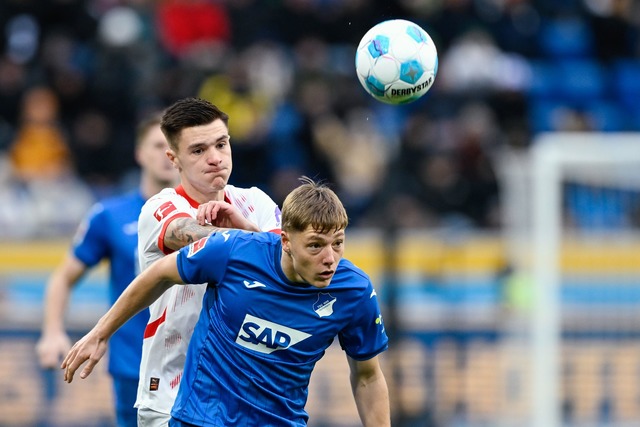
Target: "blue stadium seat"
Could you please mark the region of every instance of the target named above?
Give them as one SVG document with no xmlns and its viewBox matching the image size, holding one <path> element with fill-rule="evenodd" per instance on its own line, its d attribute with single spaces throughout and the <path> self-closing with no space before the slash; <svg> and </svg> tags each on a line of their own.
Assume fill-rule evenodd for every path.
<svg viewBox="0 0 640 427">
<path fill-rule="evenodd" d="M 606 94 L 607 88 L 607 70 L 604 65 L 593 59 L 576 59 L 562 61 L 557 64 L 559 82 L 558 83 L 559 96 L 570 102 L 579 103 L 602 97 Z"/>
<path fill-rule="evenodd" d="M 558 70 L 551 61 L 545 60 L 532 60 L 530 63 L 532 76 L 528 90 L 528 95 L 534 99 L 549 99 L 555 97 L 557 93 L 559 80 L 558 77 Z"/>
<path fill-rule="evenodd" d="M 544 60 L 532 62 L 532 81 L 528 91 L 529 98 L 536 99 L 557 101 L 579 106 L 586 104 L 592 100 L 601 98 L 607 94 L 607 86 L 608 72 L 607 68 L 595 60 L 589 59 L 570 59 L 561 61 Z"/>
<path fill-rule="evenodd" d="M 620 102 L 626 107 L 630 109 L 637 109 L 640 102 L 640 60 L 636 59 L 622 59 L 615 62 L 612 67 L 612 77 L 613 91 Z"/>
<path fill-rule="evenodd" d="M 626 131 L 635 130 L 628 111 L 615 101 L 599 99 L 595 99 L 585 104 L 573 104 L 562 101 L 544 100 L 535 100 L 531 102 L 529 113 L 529 123 L 532 132 L 536 133 L 548 131 L 556 131 L 562 129 L 571 113 L 578 114 L 584 118 L 587 129 L 604 132 Z M 636 116 L 640 120 L 640 107 Z"/>
<path fill-rule="evenodd" d="M 539 34 L 538 43 L 541 55 L 550 58 L 581 58 L 588 57 L 594 54 L 594 36 L 587 22 L 577 17 L 554 18 L 543 22 Z"/>
</svg>

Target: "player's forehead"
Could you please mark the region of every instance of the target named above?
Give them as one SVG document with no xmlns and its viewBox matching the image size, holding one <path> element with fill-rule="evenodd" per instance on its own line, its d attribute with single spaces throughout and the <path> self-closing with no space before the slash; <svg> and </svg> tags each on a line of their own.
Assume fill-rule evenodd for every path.
<svg viewBox="0 0 640 427">
<path fill-rule="evenodd" d="M 345 229 L 336 229 L 334 228 L 326 230 L 320 230 L 312 226 L 314 225 L 308 225 L 305 230 L 298 233 L 301 239 L 305 241 L 328 241 L 343 240 L 345 237 Z"/>
<path fill-rule="evenodd" d="M 203 144 L 214 144 L 221 141 L 227 141 L 230 139 L 227 127 L 223 121 L 219 119 L 217 119 L 208 124 L 189 127 L 185 128 L 180 132 L 179 143 L 179 147 L 180 149 Z"/>
</svg>

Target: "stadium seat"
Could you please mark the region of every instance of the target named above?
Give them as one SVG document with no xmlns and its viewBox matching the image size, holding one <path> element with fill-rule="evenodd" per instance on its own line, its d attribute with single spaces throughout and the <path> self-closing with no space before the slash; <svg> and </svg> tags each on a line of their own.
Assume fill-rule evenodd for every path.
<svg viewBox="0 0 640 427">
<path fill-rule="evenodd" d="M 621 59 L 614 63 L 612 67 L 612 77 L 613 91 L 620 102 L 626 107 L 632 109 L 637 109 L 640 98 L 640 60 L 636 59 Z"/>
<path fill-rule="evenodd" d="M 548 20 L 543 22 L 539 34 L 538 45 L 541 53 L 544 57 L 553 58 L 582 58 L 591 56 L 594 52 L 594 37 L 588 24 L 583 20 L 576 17 L 559 18 Z"/>
<path fill-rule="evenodd" d="M 589 59 L 568 59 L 560 61 L 544 60 L 532 62 L 532 80 L 528 92 L 529 96 L 533 99 L 546 99 L 580 106 L 593 100 L 605 96 L 607 89 L 607 69 L 595 60 Z"/>
<path fill-rule="evenodd" d="M 557 83 L 559 91 L 558 95 L 568 102 L 577 103 L 589 102 L 591 100 L 604 96 L 607 89 L 607 70 L 603 65 L 595 60 L 587 59 L 570 60 L 562 61 L 557 64 L 557 77 L 561 80 Z"/>
</svg>

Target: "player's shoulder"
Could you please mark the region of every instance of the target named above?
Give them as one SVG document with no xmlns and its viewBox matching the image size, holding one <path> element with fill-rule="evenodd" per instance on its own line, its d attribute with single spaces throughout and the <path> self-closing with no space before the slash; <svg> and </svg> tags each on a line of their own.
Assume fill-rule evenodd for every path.
<svg viewBox="0 0 640 427">
<path fill-rule="evenodd" d="M 232 198 L 245 197 L 249 198 L 250 197 L 262 197 L 267 196 L 265 192 L 259 188 L 255 186 L 247 187 L 237 187 L 228 183 L 225 187 L 225 192 L 228 197 Z"/>
<path fill-rule="evenodd" d="M 276 243 L 280 241 L 280 237 L 278 234 L 271 232 L 258 232 L 235 229 L 228 229 L 230 230 L 225 230 L 219 233 L 228 235 L 232 238 L 241 242 L 258 242 L 262 244 L 272 244 Z"/>
<path fill-rule="evenodd" d="M 149 198 L 147 201 L 147 203 L 157 200 L 175 197 L 181 197 L 177 192 L 175 188 L 168 187 L 163 189 Z"/>
<path fill-rule="evenodd" d="M 348 259 L 342 258 L 338 266 L 337 273 L 340 273 L 342 275 L 348 276 L 359 281 L 362 280 L 362 282 L 367 284 L 370 282 L 370 278 L 368 274 L 361 269 Z"/>
</svg>

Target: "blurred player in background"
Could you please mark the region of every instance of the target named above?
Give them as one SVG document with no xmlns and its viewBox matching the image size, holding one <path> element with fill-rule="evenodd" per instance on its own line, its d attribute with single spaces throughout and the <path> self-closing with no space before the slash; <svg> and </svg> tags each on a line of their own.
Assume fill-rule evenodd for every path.
<svg viewBox="0 0 640 427">
<path fill-rule="evenodd" d="M 305 426 L 309 420 L 305 409 L 309 381 L 314 367 L 337 336 L 348 357 L 352 390 L 363 426 L 390 427 L 390 413 L 388 388 L 377 356 L 387 349 L 388 341 L 375 291 L 367 274 L 343 257 L 348 217 L 342 203 L 332 190 L 303 177 L 303 184 L 289 194 L 283 203 L 281 236 L 270 233 L 249 233 L 237 230 L 220 230 L 156 262 L 138 276 L 117 302 L 89 333 L 74 346 L 62 364 L 66 381 L 71 382 L 75 371 L 89 359 L 80 376 L 86 378 L 103 355 L 110 335 L 127 319 L 146 307 L 167 289 L 185 288 L 174 283 L 207 282 L 202 314 L 193 334 L 178 395 L 172 411 L 170 426 L 230 426 L 234 425 Z"/>
<path fill-rule="evenodd" d="M 146 200 L 164 188 L 174 186 L 178 179 L 178 174 L 166 155 L 168 144 L 160 128 L 161 114 L 156 114 L 138 124 L 136 139 L 135 158 L 141 169 L 140 184 L 138 189 L 127 194 L 106 199 L 94 205 L 75 235 L 71 250 L 53 272 L 47 283 L 41 336 L 36 347 L 42 368 L 58 368 L 61 359 L 71 348 L 70 340 L 65 330 L 64 320 L 72 289 L 88 271 L 105 259 L 110 260 L 110 299 L 112 304 L 138 273 L 137 234 L 138 218 L 142 207 Z M 110 345 L 109 362 L 109 372 L 113 379 L 115 409 L 118 427 L 137 426 L 137 412 L 134 406 L 138 384 L 143 332 L 148 321 L 148 310 L 144 310 L 130 320 L 114 335 Z"/>
<path fill-rule="evenodd" d="M 139 220 L 139 247 L 140 265 L 142 270 L 163 257 L 213 232 L 218 227 L 241 228 L 247 230 L 280 232 L 280 209 L 272 199 L 256 187 L 238 188 L 228 184 L 232 168 L 232 157 L 227 114 L 206 100 L 195 98 L 186 98 L 176 102 L 164 112 L 161 128 L 169 143 L 168 156 L 180 173 L 181 185 L 174 189 L 165 189 L 147 201 L 141 212 Z M 137 402 L 139 426 L 167 426 L 183 372 L 188 343 L 200 313 L 206 285 L 191 285 L 170 288 L 151 306 L 149 323 L 145 331 Z"/>
</svg>

